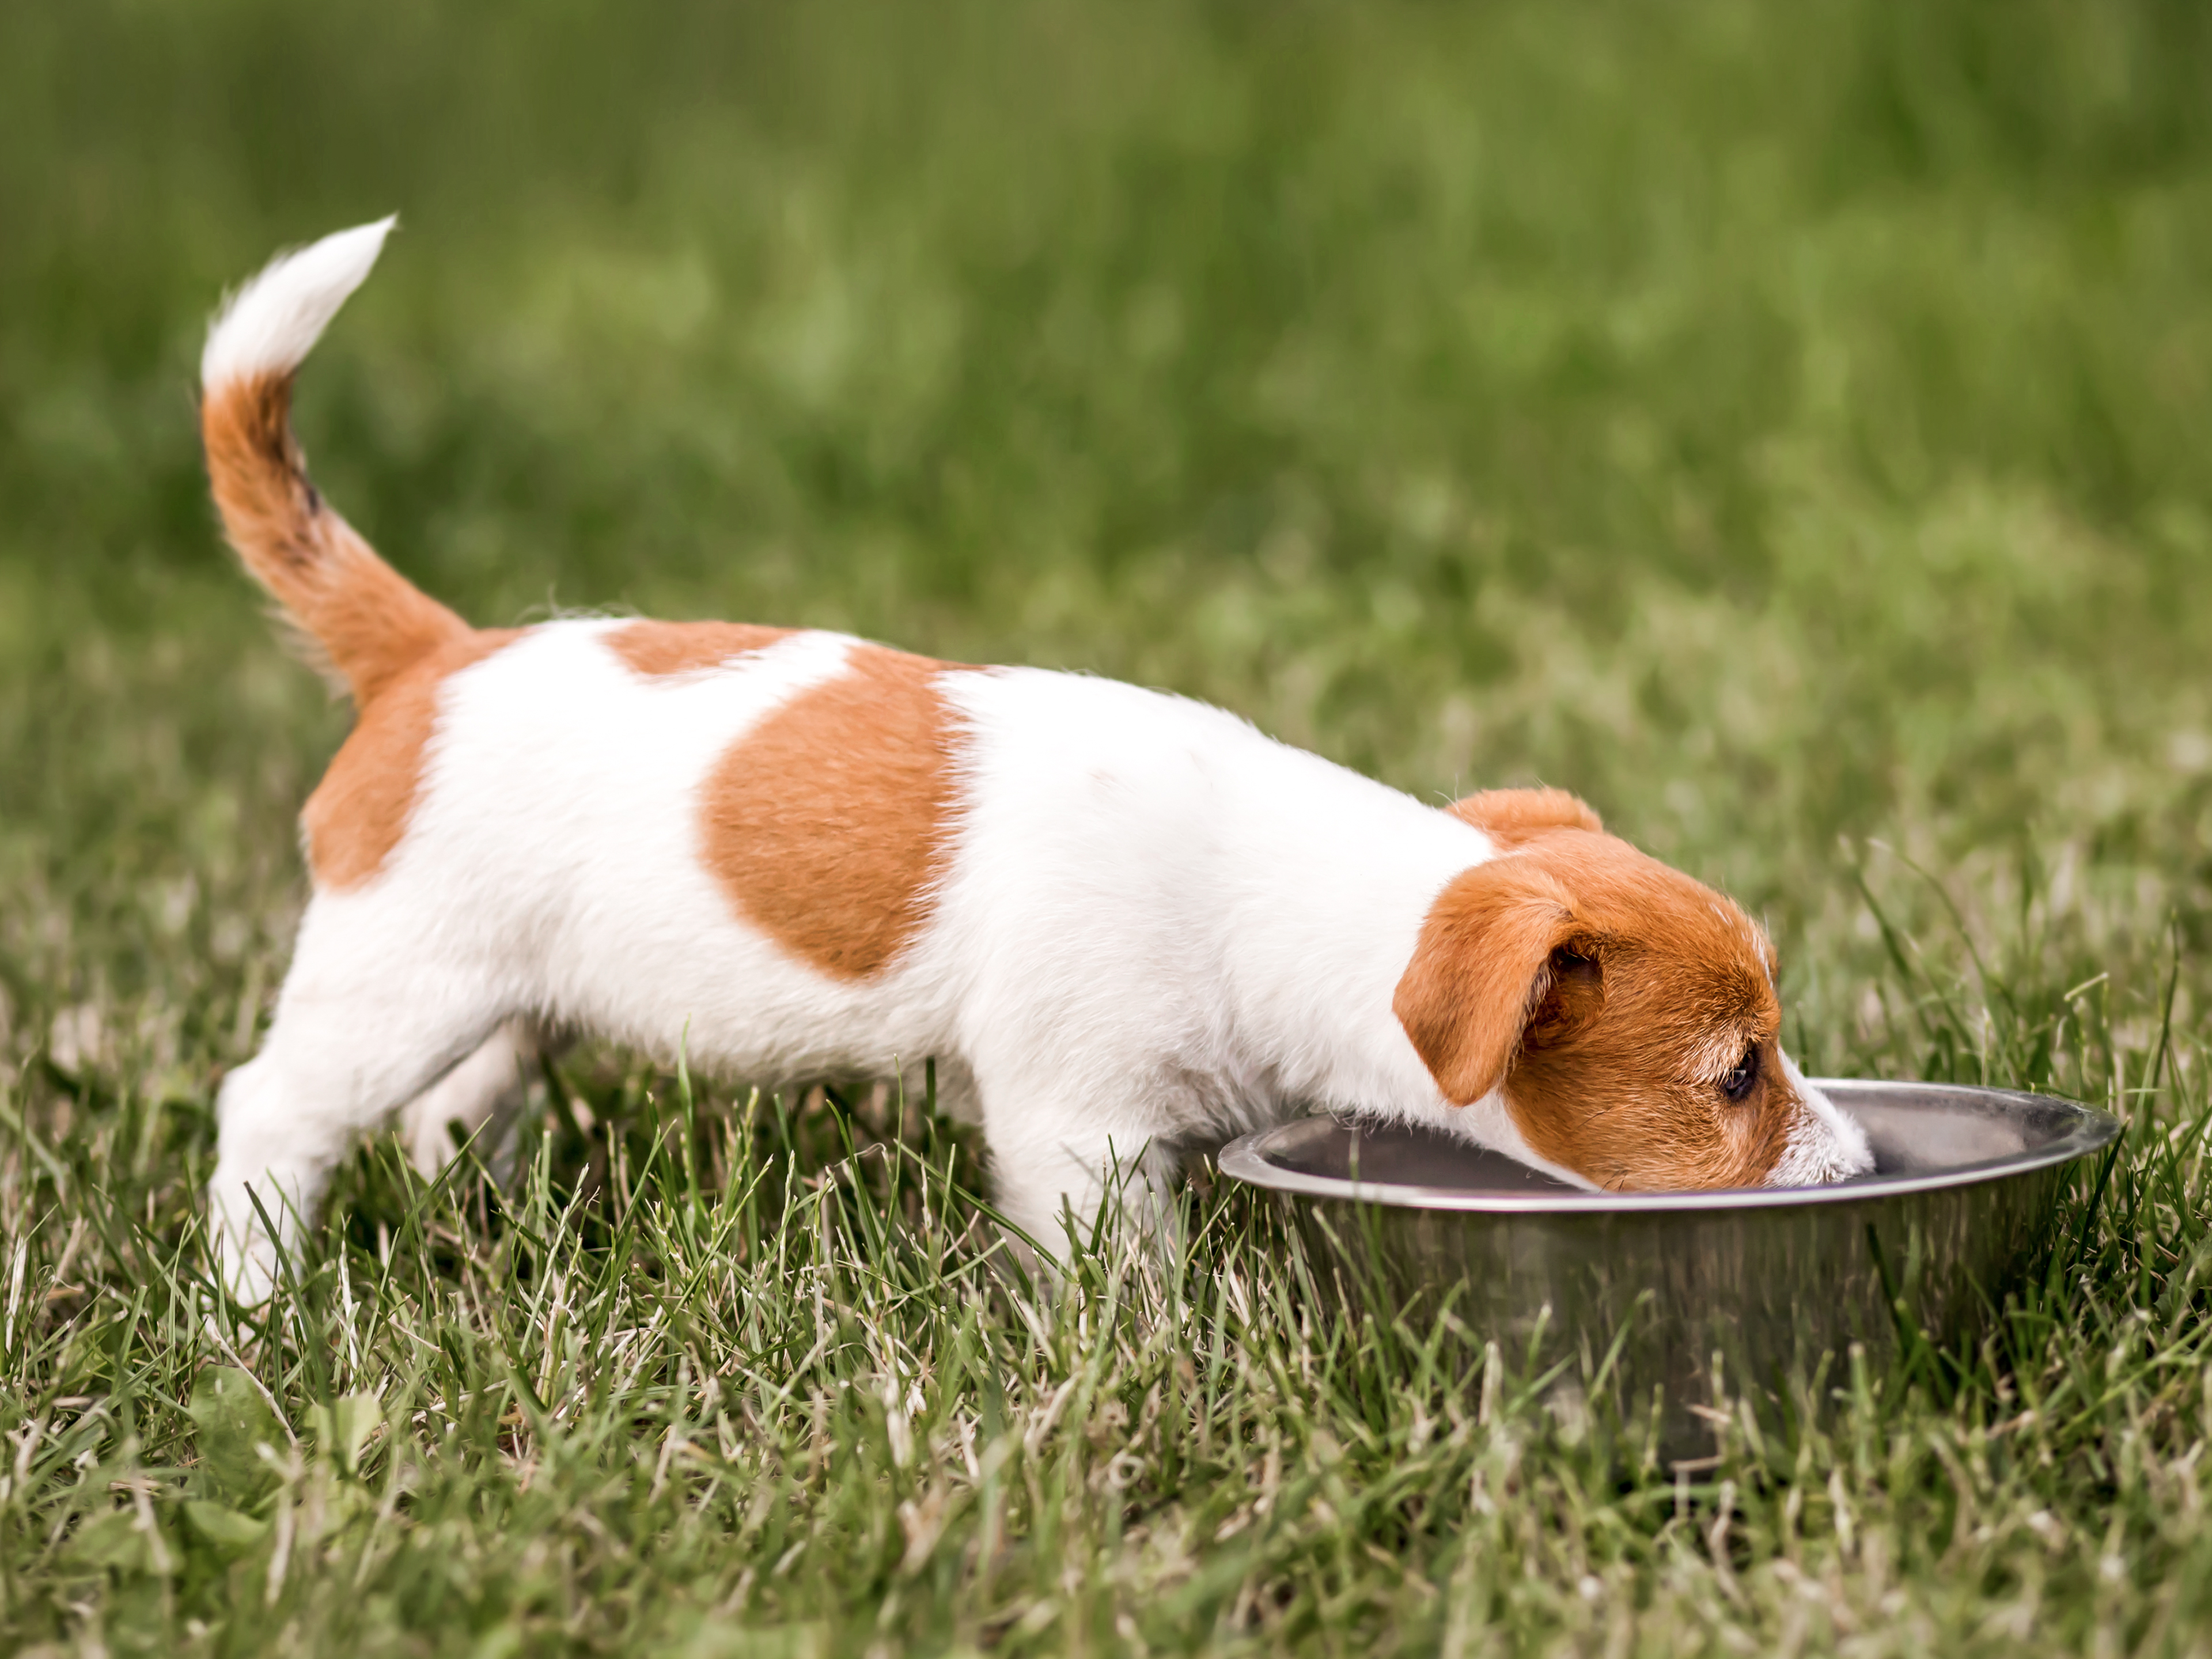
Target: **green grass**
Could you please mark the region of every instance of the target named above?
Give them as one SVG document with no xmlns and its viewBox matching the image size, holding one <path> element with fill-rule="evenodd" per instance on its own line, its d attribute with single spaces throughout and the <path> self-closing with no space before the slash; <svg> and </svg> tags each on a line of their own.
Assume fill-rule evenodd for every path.
<svg viewBox="0 0 2212 1659">
<path fill-rule="evenodd" d="M 2212 1644 L 2206 1008 L 2212 994 L 2212 25 L 2188 4 L 1011 4 L 466 8 L 85 3 L 0 17 L 0 1648 L 65 1652 L 1037 1651 L 2202 1652 Z M 426 1194 L 380 1140 L 343 1170 L 298 1287 L 259 1322 L 208 1312 L 195 1232 L 219 1076 L 252 1051 L 303 897 L 292 820 L 347 718 L 280 651 L 210 528 L 191 427 L 191 374 L 205 311 L 275 246 L 398 208 L 406 227 L 307 374 L 300 420 L 325 489 L 410 575 L 486 623 L 581 605 L 841 626 L 945 656 L 1076 666 L 1192 692 L 1418 793 L 1543 779 L 1585 793 L 1620 830 L 1762 911 L 1783 945 L 1790 1042 L 1820 1071 L 2021 1082 L 2103 1103 L 2131 1125 L 2107 1185 L 2059 1218 L 2077 1248 L 1935 1388 L 1875 1369 L 1800 1442 L 1730 1440 L 1718 1467 L 1679 1481 L 1519 1399 L 1510 1368 L 1441 1369 L 1421 1333 L 1328 1317 L 1270 1214 L 1230 1193 L 1193 1193 L 1191 1246 L 1170 1261 L 1110 1240 L 1063 1297 L 1034 1297 L 992 1265 L 975 1146 L 914 1101 L 851 1114 L 675 1079 L 601 1049 L 562 1062 L 506 1193 L 467 1172 Z"/>
</svg>

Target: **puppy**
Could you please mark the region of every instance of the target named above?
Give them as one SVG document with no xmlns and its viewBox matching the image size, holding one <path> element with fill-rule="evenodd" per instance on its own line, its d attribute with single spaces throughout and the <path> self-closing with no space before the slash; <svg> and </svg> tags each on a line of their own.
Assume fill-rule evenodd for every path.
<svg viewBox="0 0 2212 1659">
<path fill-rule="evenodd" d="M 357 721 L 302 814 L 313 892 L 266 1043 L 223 1084 L 211 1222 L 229 1283 L 257 1301 L 349 1142 L 404 1107 L 416 1157 L 434 1166 L 449 1121 L 473 1128 L 513 1096 L 539 1028 L 580 1029 L 762 1084 L 914 1073 L 933 1056 L 951 1106 L 981 1121 L 1003 1211 L 1048 1251 L 1091 1215 L 1116 1164 L 1164 1176 L 1165 1148 L 1207 1145 L 1317 1106 L 1443 1127 L 1584 1188 L 1696 1188 L 1832 1182 L 1871 1166 L 1864 1138 L 1783 1054 L 1771 945 L 1730 901 L 1606 834 L 1588 806 L 1559 790 L 1488 791 L 1440 810 L 1264 736 L 1237 717 L 1180 698 L 1077 674 L 941 662 L 816 629 L 601 618 L 478 630 L 399 577 L 315 492 L 289 428 L 294 371 L 379 254 L 389 219 L 280 257 L 222 308 L 203 355 L 203 437 L 216 500 L 232 546 L 351 690 Z"/>
</svg>

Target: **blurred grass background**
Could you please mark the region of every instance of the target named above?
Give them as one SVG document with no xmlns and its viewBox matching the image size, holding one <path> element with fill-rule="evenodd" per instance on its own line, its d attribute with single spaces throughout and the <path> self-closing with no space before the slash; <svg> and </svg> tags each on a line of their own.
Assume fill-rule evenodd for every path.
<svg viewBox="0 0 2212 1659">
<path fill-rule="evenodd" d="M 482 623 L 584 606 L 836 626 L 952 658 L 1078 667 L 1188 692 L 1424 795 L 1538 779 L 1583 793 L 1618 830 L 1764 912 L 1784 944 L 1793 1042 L 1815 1067 L 2049 1083 L 2132 1109 L 2175 970 L 2179 1067 L 2197 1064 L 2212 779 L 2212 10 L 2179 1 L 1419 3 L 475 4 L 82 0 L 0 13 L 0 1055 L 24 1116 L 60 1142 L 106 1121 L 84 1079 L 174 1109 L 149 1139 L 169 1216 L 187 1215 L 216 1078 L 249 1051 L 302 896 L 292 819 L 347 719 L 282 652 L 212 528 L 192 427 L 193 365 L 212 304 L 276 248 L 397 209 L 404 230 L 306 374 L 299 422 L 325 490 L 405 573 Z M 2101 972 L 2097 1054 L 2063 1041 L 2070 986 Z M 1925 962 L 1889 959 L 1868 895 L 1926 945 Z M 1939 981 L 1984 999 L 1974 1019 L 1927 1014 Z M 2000 1042 L 1994 1008 L 2042 1036 Z"/>
<path fill-rule="evenodd" d="M 2078 844 L 2193 879 L 2212 747 L 2204 688 L 2212 412 L 2212 18 L 2193 5 L 1013 5 L 798 7 L 77 6 L 11 13 L 0 69 L 0 761 L 9 878 L 122 893 L 112 874 L 205 881 L 288 855 L 289 812 L 343 724 L 279 658 L 210 526 L 189 415 L 204 315 L 272 249 L 396 208 L 405 231 L 307 376 L 301 426 L 325 489 L 409 574 L 483 623 L 601 605 L 840 626 L 947 656 L 1078 666 L 1188 691 L 1417 792 L 1540 779 L 1583 791 L 1622 830 L 1796 927 L 1838 887 L 1838 836 L 1902 837 L 1937 861 L 2000 843 Z M 94 965 L 39 959 L 40 986 Z"/>
</svg>

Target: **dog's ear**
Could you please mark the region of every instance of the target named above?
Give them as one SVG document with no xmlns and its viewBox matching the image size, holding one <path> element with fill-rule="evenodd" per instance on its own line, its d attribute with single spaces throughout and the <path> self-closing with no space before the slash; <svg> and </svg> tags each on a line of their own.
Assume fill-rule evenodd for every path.
<svg viewBox="0 0 2212 1659">
<path fill-rule="evenodd" d="M 1451 882 L 1430 908 L 1411 961 L 1395 992 L 1392 1009 L 1448 1103 L 1463 1106 L 1480 1099 L 1501 1084 L 1522 1045 L 1552 1046 L 1583 1028 L 1602 1004 L 1602 978 L 1595 949 L 1578 921 L 1569 890 L 1531 855 L 1508 855 L 1467 870 Z"/>
<path fill-rule="evenodd" d="M 1484 832 L 1501 847 L 1509 848 L 1551 830 L 1572 829 L 1602 834 L 1602 823 L 1597 813 L 1579 798 L 1565 790 L 1542 787 L 1484 791 L 1465 797 L 1444 810 Z"/>
</svg>

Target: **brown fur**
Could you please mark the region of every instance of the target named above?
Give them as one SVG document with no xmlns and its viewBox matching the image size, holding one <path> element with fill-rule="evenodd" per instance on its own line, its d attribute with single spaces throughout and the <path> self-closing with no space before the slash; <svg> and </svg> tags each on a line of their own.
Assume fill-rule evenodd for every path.
<svg viewBox="0 0 2212 1659">
<path fill-rule="evenodd" d="M 1526 836 L 1511 852 L 1462 872 L 1433 904 L 1393 1004 L 1402 1025 L 1449 1101 L 1467 1105 L 1503 1084 L 1508 1109 L 1534 1152 L 1607 1188 L 1698 1188 L 1758 1184 L 1774 1166 L 1803 1107 L 1783 1072 L 1777 1047 L 1780 1021 L 1770 947 L 1752 922 L 1725 898 L 1613 837 L 1580 827 Z M 1760 1052 L 1759 1079 L 1742 1103 L 1726 1099 L 1719 1082 L 1750 1047 Z"/>
<path fill-rule="evenodd" d="M 1602 834 L 1602 824 L 1596 812 L 1572 793 L 1554 787 L 1486 790 L 1463 798 L 1444 810 L 1484 832 L 1502 847 L 1512 847 L 1553 830 L 1569 827 Z"/>
<path fill-rule="evenodd" d="M 469 636 L 465 623 L 398 575 L 322 499 L 309 481 L 289 424 L 292 377 L 273 374 L 238 380 L 217 389 L 202 405 L 202 434 L 211 483 L 228 538 L 248 569 L 327 656 L 361 708 L 428 653 Z"/>
<path fill-rule="evenodd" d="M 702 823 L 705 860 L 738 911 L 793 954 L 834 977 L 856 981 L 881 971 L 910 943 L 929 917 L 934 884 L 945 869 L 956 802 L 958 734 L 933 681 L 954 665 L 872 646 L 860 646 L 839 676 L 795 697 L 732 746 L 712 774 L 702 793 Z"/>
<path fill-rule="evenodd" d="M 607 645 L 634 672 L 648 677 L 665 677 L 714 669 L 737 657 L 767 648 L 789 635 L 794 630 L 763 625 L 714 622 L 668 623 L 642 620 L 629 624 L 607 636 Z"/>
<path fill-rule="evenodd" d="M 301 812 L 309 861 L 319 886 L 340 890 L 359 884 L 375 874 L 402 837 L 418 793 L 425 750 L 434 729 L 440 693 L 447 677 L 483 659 L 521 635 L 520 629 L 467 631 L 407 665 L 361 706 L 356 725 Z"/>
</svg>

